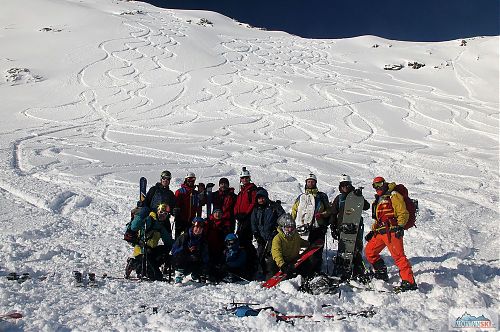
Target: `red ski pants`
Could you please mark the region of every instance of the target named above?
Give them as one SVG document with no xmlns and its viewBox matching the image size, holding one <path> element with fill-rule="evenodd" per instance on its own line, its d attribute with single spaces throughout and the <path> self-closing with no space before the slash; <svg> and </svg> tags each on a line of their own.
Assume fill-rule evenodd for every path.
<svg viewBox="0 0 500 332">
<path fill-rule="evenodd" d="M 394 233 L 390 234 L 378 234 L 371 239 L 367 244 L 365 248 L 365 254 L 368 262 L 372 265 L 380 259 L 380 252 L 386 247 L 387 247 L 396 265 L 399 269 L 401 279 L 413 283 L 415 282 L 411 266 L 404 252 L 403 242 L 403 238 L 396 238 Z"/>
</svg>

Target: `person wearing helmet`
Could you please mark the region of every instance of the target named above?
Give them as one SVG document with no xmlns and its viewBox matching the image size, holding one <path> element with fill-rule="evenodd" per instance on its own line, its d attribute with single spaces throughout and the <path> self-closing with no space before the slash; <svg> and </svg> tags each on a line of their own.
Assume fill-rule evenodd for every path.
<svg viewBox="0 0 500 332">
<path fill-rule="evenodd" d="M 233 233 L 229 233 L 224 240 L 224 271 L 226 275 L 223 279 L 227 282 L 233 282 L 241 280 L 250 280 L 252 272 L 248 270 L 247 259 L 247 254 L 245 249 L 241 246 L 237 235 Z"/>
<path fill-rule="evenodd" d="M 234 214 L 238 225 L 236 231 L 240 241 L 240 243 L 247 251 L 249 264 L 257 264 L 257 253 L 255 248 L 252 243 L 253 237 L 250 218 L 251 213 L 256 203 L 256 198 L 257 186 L 251 182 L 250 172 L 244 166 L 240 174 L 240 191 L 237 196 L 234 208 Z"/>
<path fill-rule="evenodd" d="M 273 237 L 271 250 L 272 254 L 272 259 L 269 263 L 268 270 L 269 272 L 268 277 L 272 276 L 280 270 L 285 273 L 286 272 L 288 279 L 296 274 L 307 276 L 311 274 L 315 258 L 313 256 L 302 264 L 296 271 L 294 265 L 300 255 L 300 249 L 309 247 L 309 242 L 301 238 L 297 231 L 295 222 L 289 213 L 284 213 L 278 220 L 278 234 Z"/>
<path fill-rule="evenodd" d="M 219 181 L 219 190 L 215 191 L 212 195 L 213 207 L 215 209 L 220 209 L 222 213 L 221 219 L 225 220 L 229 220 L 230 224 L 230 231 L 233 232 L 235 231 L 235 226 L 234 207 L 236 203 L 237 196 L 234 188 L 230 187 L 229 180 L 226 178 L 221 178 Z"/>
<path fill-rule="evenodd" d="M 267 266 L 269 265 L 269 260 L 272 260 L 271 253 L 271 246 L 272 240 L 277 233 L 277 220 L 285 212 L 281 205 L 281 202 L 276 202 L 269 200 L 268 193 L 264 188 L 260 188 L 256 193 L 256 198 L 257 202 L 251 214 L 251 226 L 254 237 L 257 241 L 258 245 L 257 251 L 258 255 L 258 274 L 262 274 L 262 276 L 268 276 Z"/>
<path fill-rule="evenodd" d="M 173 242 L 170 225 L 170 206 L 166 203 L 160 203 L 155 212 L 151 212 L 146 217 L 142 217 L 140 214 L 136 214 L 127 231 L 134 235 L 135 241 L 131 241 L 134 245 L 133 257 L 128 259 L 125 276 L 127 279 L 134 269 L 138 276 L 149 278 L 151 280 L 162 280 L 163 276 L 160 270 L 161 265 L 168 264 L 169 258 L 169 253 Z M 160 239 L 162 239 L 163 245 L 158 245 Z"/>
<path fill-rule="evenodd" d="M 201 216 L 203 204 L 205 204 L 204 185 L 200 183 L 197 190 L 195 185 L 196 175 L 192 172 L 188 172 L 182 185 L 175 193 L 176 205 L 177 208 L 175 212 L 175 237 L 176 239 L 191 226 L 190 221 L 197 216 Z"/>
<path fill-rule="evenodd" d="M 174 194 L 169 187 L 171 179 L 171 175 L 170 171 L 166 170 L 161 173 L 160 177 L 160 181 L 150 188 L 147 193 L 144 201 L 142 204 L 143 207 L 148 207 L 149 211 L 155 211 L 160 203 L 163 202 L 167 203 L 172 211 L 175 207 L 176 202 Z"/>
<path fill-rule="evenodd" d="M 406 207 L 403 196 L 395 190 L 396 184 L 387 182 L 383 177 L 379 176 L 373 179 L 372 185 L 376 192 L 375 199 L 372 205 L 372 216 L 374 220 L 371 232 L 369 232 L 365 238 L 367 242 L 365 249 L 365 253 L 367 260 L 373 267 L 375 271 L 375 278 L 384 280 L 388 280 L 387 268 L 384 261 L 380 256 L 380 252 L 387 247 L 395 263 L 399 269 L 402 281 L 400 289 L 404 291 L 418 289 L 413 273 L 412 268 L 405 254 L 403 243 L 404 227 L 409 217 L 409 213 Z"/>
<path fill-rule="evenodd" d="M 292 207 L 291 215 L 293 220 L 297 222 L 297 219 L 304 217 L 305 213 L 300 212 L 308 209 L 313 211 L 313 213 L 307 215 L 308 220 L 300 220 L 309 228 L 308 242 L 313 243 L 321 239 L 324 241 L 328 226 L 331 213 L 329 200 L 327 194 L 318 190 L 317 185 L 317 177 L 312 172 L 305 178 L 305 191 L 297 197 Z M 314 254 L 316 264 L 318 264 L 312 268 L 317 272 L 321 272 L 322 258 L 323 247 Z"/>
<path fill-rule="evenodd" d="M 345 201 L 349 193 L 353 192 L 357 195 L 362 195 L 361 189 L 354 189 L 350 175 L 342 174 L 338 187 L 340 194 L 336 196 L 331 205 L 331 210 L 332 214 L 330 220 L 330 226 L 332 237 L 333 239 L 338 240 L 340 235 L 340 231 L 339 227 L 342 223 L 344 211 Z M 366 273 L 362 258 L 363 240 L 364 226 L 362 217 L 361 219 L 357 235 L 355 254 L 353 260 L 353 272 L 351 277 L 356 278 L 362 278 Z M 368 201 L 364 200 L 363 206 L 363 210 L 367 210 L 371 207 Z"/>
<path fill-rule="evenodd" d="M 194 217 L 190 228 L 179 236 L 172 247 L 172 254 L 173 266 L 175 270 L 175 283 L 180 284 L 185 276 L 190 274 L 193 281 L 202 281 L 209 276 L 208 275 L 209 253 L 205 235 L 206 229 L 206 221 L 200 217 Z"/>
</svg>

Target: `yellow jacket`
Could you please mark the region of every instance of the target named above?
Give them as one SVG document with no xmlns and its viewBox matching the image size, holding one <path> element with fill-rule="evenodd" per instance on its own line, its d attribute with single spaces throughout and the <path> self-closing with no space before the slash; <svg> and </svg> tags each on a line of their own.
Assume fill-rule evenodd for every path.
<svg viewBox="0 0 500 332">
<path fill-rule="evenodd" d="M 309 247 L 309 242 L 301 238 L 299 234 L 295 231 L 291 237 L 286 237 L 283 232 L 281 227 L 278 227 L 278 234 L 273 238 L 271 250 L 273 260 L 275 261 L 276 265 L 280 268 L 286 263 L 290 263 L 294 262 L 300 255 L 300 247 Z"/>
<path fill-rule="evenodd" d="M 399 193 L 393 190 L 396 185 L 395 183 L 389 183 L 387 192 L 382 195 L 373 204 L 375 220 L 372 226 L 372 230 L 379 231 L 386 228 L 387 224 L 391 229 L 399 226 L 404 227 L 409 218 L 409 213 L 406 207 L 403 196 Z"/>
</svg>

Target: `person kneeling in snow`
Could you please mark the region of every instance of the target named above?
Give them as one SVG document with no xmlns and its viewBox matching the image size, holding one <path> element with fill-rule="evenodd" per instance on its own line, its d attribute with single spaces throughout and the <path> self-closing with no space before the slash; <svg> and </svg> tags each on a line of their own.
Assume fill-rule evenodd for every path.
<svg viewBox="0 0 500 332">
<path fill-rule="evenodd" d="M 162 280 L 163 276 L 160 270 L 161 265 L 168 265 L 169 258 L 169 254 L 173 241 L 170 228 L 169 215 L 170 208 L 168 204 L 162 203 L 158 205 L 156 212 L 151 212 L 144 217 L 144 213 L 136 214 L 129 227 L 126 234 L 132 238 L 129 242 L 135 244 L 134 248 L 133 257 L 128 259 L 125 276 L 127 278 L 130 276 L 131 272 L 135 270 L 138 276 L 146 277 L 152 280 Z M 158 245 L 160 238 L 162 239 L 163 245 Z"/>
<path fill-rule="evenodd" d="M 240 280 L 250 280 L 252 273 L 253 272 L 248 270 L 247 259 L 247 254 L 244 248 L 240 246 L 239 240 L 236 234 L 230 232 L 225 238 L 225 242 L 224 259 L 225 261 L 224 270 L 227 276 L 224 279 L 229 282 L 232 282 Z"/>
<path fill-rule="evenodd" d="M 281 216 L 278 220 L 278 234 L 273 238 L 271 251 L 273 260 L 269 267 L 270 273 L 275 274 L 280 270 L 285 273 L 286 273 L 288 278 L 294 276 L 295 274 L 299 274 L 305 277 L 313 273 L 314 260 L 314 256 L 303 262 L 296 270 L 294 264 L 300 256 L 300 247 L 309 247 L 309 242 L 301 238 L 296 229 L 296 225 L 290 214 L 286 213 Z"/>
<path fill-rule="evenodd" d="M 192 280 L 199 281 L 208 276 L 208 266 L 209 258 L 208 247 L 205 236 L 205 229 L 206 223 L 204 219 L 200 217 L 195 217 L 192 222 L 192 226 L 185 232 L 180 235 L 175 242 L 172 248 L 173 264 L 175 271 L 175 283 L 181 283 L 185 275 L 191 274 Z"/>
</svg>

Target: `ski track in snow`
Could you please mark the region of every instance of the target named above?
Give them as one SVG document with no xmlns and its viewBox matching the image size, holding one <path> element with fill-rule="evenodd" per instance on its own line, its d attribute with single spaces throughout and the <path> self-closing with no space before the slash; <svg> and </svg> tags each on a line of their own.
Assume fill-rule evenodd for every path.
<svg viewBox="0 0 500 332">
<path fill-rule="evenodd" d="M 388 73 L 353 59 L 372 51 L 369 39 L 329 41 L 313 40 L 243 28 L 222 29 L 216 33 L 208 31 L 222 25 L 235 25 L 207 12 L 215 27 L 203 27 L 195 24 L 201 12 L 161 10 L 142 3 L 114 3 L 114 12 L 140 10 L 142 14 L 115 16 L 121 20 L 121 32 L 104 33 L 91 49 L 95 57 L 74 74 L 80 93 L 72 94 L 73 103 L 56 99 L 51 105 L 17 111 L 30 125 L 0 133 L 0 176 L 1 274 L 9 271 L 30 272 L 36 276 L 49 275 L 45 282 L 33 279 L 19 285 L 0 278 L 1 310 L 20 309 L 26 317 L 16 326 L 0 321 L 0 329 L 41 330 L 178 330 L 284 330 L 295 328 L 266 316 L 238 318 L 227 313 L 223 306 L 231 300 L 257 302 L 288 313 L 321 312 L 321 303 L 335 303 L 340 309 L 351 310 L 372 306 L 380 313 L 373 318 L 352 318 L 342 321 L 297 321 L 295 330 L 326 330 L 447 329 L 448 307 L 498 307 L 498 286 L 500 267 L 498 256 L 498 95 L 486 100 L 475 84 L 483 79 L 468 67 L 468 57 L 484 47 L 482 39 L 470 40 L 468 47 L 434 45 L 434 49 L 457 49 L 451 66 L 440 69 L 453 83 L 453 89 L 429 79 L 438 69 L 432 69 L 433 57 L 424 69 Z M 364 197 L 371 198 L 370 180 L 377 174 L 406 185 L 422 207 L 416 226 L 405 235 L 405 246 L 421 291 L 402 294 L 363 292 L 343 292 L 341 297 L 326 295 L 313 296 L 296 291 L 297 280 L 287 281 L 272 290 L 262 289 L 259 284 L 176 287 L 165 283 L 137 283 L 118 280 L 100 281 L 101 288 L 77 289 L 70 284 L 70 272 L 76 269 L 121 276 L 130 249 L 121 239 L 131 206 L 135 203 L 139 176 L 146 176 L 152 186 L 163 168 L 173 172 L 172 190 L 176 190 L 187 170 L 195 172 L 201 182 L 214 182 L 226 175 L 235 187 L 240 167 L 247 165 L 255 182 L 268 188 L 272 199 L 282 199 L 287 210 L 302 189 L 304 176 L 311 171 L 318 175 L 320 189 L 334 199 L 340 173 L 349 173 L 357 185 L 366 187 Z M 416 54 L 426 47 L 402 43 L 390 48 L 406 57 L 409 45 Z M 392 283 L 400 282 L 397 271 L 385 250 Z M 142 304 L 158 306 L 158 315 L 137 311 Z M 336 248 L 330 237 L 325 255 L 331 260 Z M 400 307 L 404 307 L 409 319 L 400 322 Z M 365 214 L 365 228 L 368 232 L 370 216 Z"/>
</svg>

